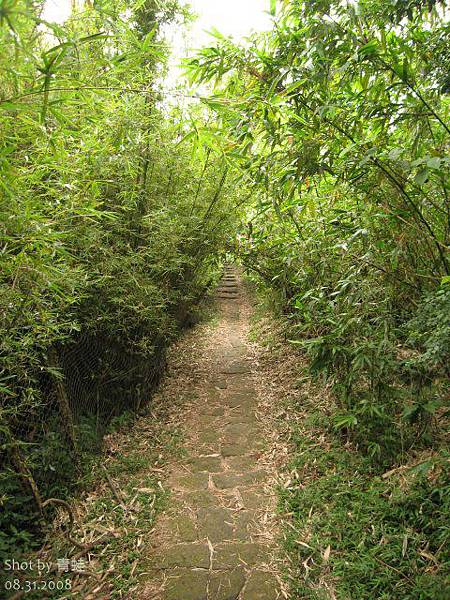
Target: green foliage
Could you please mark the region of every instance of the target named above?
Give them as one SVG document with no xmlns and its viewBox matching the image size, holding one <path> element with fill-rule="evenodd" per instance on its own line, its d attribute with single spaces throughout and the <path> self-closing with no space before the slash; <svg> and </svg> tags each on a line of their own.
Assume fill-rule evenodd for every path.
<svg viewBox="0 0 450 600">
<path fill-rule="evenodd" d="M 38 544 L 37 540 L 38 528 L 35 514 L 29 510 L 30 499 L 29 494 L 24 491 L 19 482 L 17 477 L 12 473 L 7 471 L 0 472 L 0 487 L 1 491 L 0 502 L 0 559 L 12 557 L 16 553 L 18 548 L 24 551 L 29 551 L 36 548 Z"/>
<path fill-rule="evenodd" d="M 432 375 L 440 370 L 444 372 L 450 361 L 450 290 L 447 284 L 440 289 L 425 297 L 413 319 L 407 323 L 405 327 L 408 335 L 409 344 L 420 351 L 420 355 L 409 361 L 415 366 L 421 365 Z"/>
<path fill-rule="evenodd" d="M 217 35 L 216 47 L 202 49 L 185 67 L 193 82 L 214 82 L 214 95 L 204 101 L 217 115 L 215 131 L 222 147 L 253 188 L 255 201 L 248 207 L 248 226 L 241 230 L 234 252 L 274 298 L 291 324 L 289 336 L 293 343 L 302 345 L 310 354 L 313 373 L 329 378 L 340 401 L 332 426 L 350 439 L 381 468 L 396 461 L 408 445 L 438 443 L 437 430 L 447 425 L 443 411 L 444 380 L 448 375 L 448 293 L 438 287 L 449 277 L 449 172 L 450 110 L 443 71 L 429 49 L 448 47 L 449 29 L 439 2 L 380 2 L 373 0 L 350 3 L 331 0 L 309 2 L 287 1 L 280 4 L 274 31 L 254 37 L 243 47 Z"/>
<path fill-rule="evenodd" d="M 280 507 L 284 513 L 292 515 L 293 528 L 287 531 L 286 544 L 297 570 L 293 598 L 327 598 L 326 587 L 334 589 L 336 598 L 375 599 L 444 599 L 446 595 L 448 569 L 450 565 L 448 546 L 449 482 L 448 455 L 438 456 L 409 469 L 401 486 L 395 475 L 389 480 L 371 476 L 369 465 L 357 454 L 344 450 L 335 444 L 325 449 L 309 442 L 299 434 L 292 465 L 299 480 L 292 481 L 288 489 L 281 490 Z"/>
<path fill-rule="evenodd" d="M 306 430 L 290 433 L 297 441 L 289 484 L 281 492 L 281 512 L 290 517 L 286 543 L 293 567 L 290 579 L 292 598 L 427 599 L 447 597 L 449 560 L 448 549 L 449 479 L 445 434 L 448 424 L 449 308 L 449 174 L 450 112 L 448 77 L 449 26 L 441 2 L 361 0 L 357 2 L 288 0 L 277 3 L 276 28 L 241 47 L 217 36 L 216 47 L 202 49 L 185 67 L 193 83 L 211 81 L 215 91 L 205 102 L 216 115 L 214 130 L 218 143 L 255 192 L 233 250 L 287 323 L 287 339 L 307 352 L 318 387 L 325 381 L 332 392 L 326 416 Z M 379 476 L 398 463 L 404 465 L 390 477 Z M 422 451 L 426 458 L 417 465 L 412 458 Z M 313 422 L 319 411 L 309 410 Z"/>
<path fill-rule="evenodd" d="M 20 514 L 27 507 L 26 522 L 36 521 L 35 506 L 25 473 L 30 472 L 44 497 L 69 493 L 76 478 L 74 454 L 67 442 L 75 435 L 81 455 L 88 448 L 96 450 L 108 420 L 126 410 L 139 408 L 149 397 L 164 365 L 164 350 L 188 319 L 191 310 L 207 291 L 217 272 L 218 258 L 233 225 L 231 209 L 240 194 L 224 176 L 226 165 L 218 152 L 211 153 L 207 161 L 192 161 L 193 144 L 179 145 L 184 115 L 167 109 L 158 81 L 165 70 L 168 52 L 161 32 L 166 24 L 185 17 L 174 0 L 87 3 L 63 25 L 45 24 L 40 17 L 41 4 L 19 0 L 0 5 L 0 236 L 0 301 L 2 312 L 0 327 L 0 459 L 4 470 L 0 491 L 5 515 L 18 530 L 25 523 Z M 63 407 L 65 393 L 74 423 L 74 430 Z M 59 379 L 65 391 L 56 388 Z"/>
<path fill-rule="evenodd" d="M 425 552 L 440 551 L 444 530 L 446 480 L 421 474 L 397 505 L 386 482 L 365 477 L 369 469 L 378 472 L 407 457 L 410 450 L 439 445 L 446 418 L 444 387 L 449 365 L 449 118 L 449 28 L 440 2 L 363 0 L 350 3 L 333 0 L 269 2 L 277 27 L 241 46 L 214 31 L 215 43 L 185 65 L 192 82 L 213 84 L 212 96 L 202 101 L 216 118 L 205 118 L 204 108 L 168 109 L 159 82 L 169 54 L 162 34 L 165 24 L 189 17 L 174 0 L 88 3 L 62 26 L 42 22 L 39 3 L 17 0 L 0 4 L 0 211 L 1 215 L 0 344 L 0 497 L 2 505 L 0 551 L 9 552 L 11 543 L 26 549 L 35 544 L 38 498 L 28 482 L 35 480 L 44 499 L 53 494 L 70 495 L 78 475 L 75 457 L 97 448 L 109 421 L 146 403 L 164 366 L 164 352 L 217 276 L 220 255 L 225 249 L 238 257 L 290 323 L 289 339 L 308 351 L 313 374 L 330 382 L 337 400 L 326 426 L 337 442 L 328 458 L 317 451 L 318 482 L 286 495 L 287 509 L 297 515 L 330 496 L 329 517 L 313 523 L 313 549 L 325 542 L 340 549 L 334 566 L 342 597 L 436 597 L 442 587 L 441 571 L 432 572 Z M 359 510 L 346 539 L 335 534 L 354 509 Z M 407 563 L 393 569 L 379 565 L 377 558 L 391 565 L 409 548 Z M 138 459 L 124 460 L 119 469 L 137 471 L 143 466 Z M 245 208 L 246 224 L 233 239 L 236 221 Z M 350 456 L 339 450 L 344 442 L 356 450 Z M 380 544 L 385 532 L 393 542 Z M 299 593 L 312 593 L 308 583 Z"/>
</svg>

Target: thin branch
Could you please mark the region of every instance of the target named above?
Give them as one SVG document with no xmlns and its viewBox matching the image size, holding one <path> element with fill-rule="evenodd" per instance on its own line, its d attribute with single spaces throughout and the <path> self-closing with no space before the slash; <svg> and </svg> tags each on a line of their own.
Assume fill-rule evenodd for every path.
<svg viewBox="0 0 450 600">
<path fill-rule="evenodd" d="M 162 94 L 166 96 L 189 98 L 200 100 L 207 100 L 199 95 L 187 94 L 179 92 L 172 92 L 166 91 L 160 92 L 156 91 L 150 92 L 148 88 L 130 88 L 119 86 L 80 86 L 78 87 L 53 87 L 48 90 L 48 92 L 54 92 L 58 91 L 63 92 L 77 92 L 85 90 L 92 91 L 122 91 L 123 93 L 150 94 L 155 96 Z M 0 100 L 0 105 L 9 103 L 13 103 L 28 97 L 45 94 L 47 90 L 43 89 L 38 90 L 34 90 L 21 95 Z"/>
</svg>

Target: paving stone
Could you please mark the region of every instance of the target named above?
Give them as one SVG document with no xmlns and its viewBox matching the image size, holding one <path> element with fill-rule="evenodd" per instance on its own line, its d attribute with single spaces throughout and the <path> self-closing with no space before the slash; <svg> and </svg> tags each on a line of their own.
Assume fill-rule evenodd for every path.
<svg viewBox="0 0 450 600">
<path fill-rule="evenodd" d="M 157 568 L 164 569 L 171 569 L 176 567 L 193 568 L 201 568 L 208 569 L 210 565 L 210 553 L 207 544 L 183 543 L 166 548 L 158 554 L 154 556 L 150 559 L 152 565 Z"/>
<path fill-rule="evenodd" d="M 200 431 L 203 429 L 217 428 L 218 425 L 221 424 L 221 420 L 216 416 L 209 414 L 204 413 L 202 414 L 196 414 L 196 421 L 195 425 L 197 430 Z"/>
<path fill-rule="evenodd" d="M 252 534 L 260 534 L 262 511 L 272 506 L 272 499 L 262 494 L 256 484 L 266 479 L 267 475 L 263 468 L 258 468 L 259 451 L 264 445 L 255 411 L 258 401 L 251 373 L 252 365 L 248 348 L 244 341 L 245 333 L 240 322 L 248 317 L 240 312 L 241 287 L 234 268 L 230 268 L 218 286 L 217 293 L 224 316 L 220 331 L 223 335 L 211 352 L 215 372 L 209 373 L 205 393 L 196 396 L 195 446 L 183 463 L 192 473 L 181 470 L 174 473 L 171 482 L 176 491 L 164 526 L 167 539 L 171 539 L 173 546 L 159 550 L 151 562 L 158 577 L 167 577 L 167 585 L 161 600 L 261 600 L 277 600 L 277 583 L 273 576 L 263 572 L 263 565 L 267 560 L 270 548 L 260 543 L 263 538 Z M 204 374 L 197 373 L 194 378 L 194 386 L 204 379 Z M 212 567 L 210 571 L 210 548 L 206 540 L 213 544 Z M 207 487 L 211 479 L 218 488 L 215 493 Z M 220 456 L 201 456 L 220 452 Z"/>
<path fill-rule="evenodd" d="M 222 400 L 222 392 L 215 387 L 214 382 L 215 379 L 225 379 L 222 377 L 218 378 L 215 374 L 211 374 L 215 376 L 210 378 L 210 386 L 206 389 L 207 401 L 208 406 L 221 406 Z"/>
<path fill-rule="evenodd" d="M 243 341 L 240 335 L 236 334 L 235 334 L 231 336 L 230 335 L 229 342 L 232 348 L 238 349 L 242 351 L 243 354 L 247 351 L 247 347 Z"/>
<path fill-rule="evenodd" d="M 229 457 L 245 455 L 249 453 L 249 451 L 253 451 L 253 445 L 248 439 L 246 442 L 232 443 L 228 443 L 222 444 L 221 448 L 221 452 L 222 456 L 226 458 Z"/>
<path fill-rule="evenodd" d="M 227 350 L 222 353 L 221 358 L 224 362 L 228 361 L 232 362 L 238 359 L 242 356 L 243 352 L 240 348 L 232 348 Z"/>
<path fill-rule="evenodd" d="M 236 541 L 249 542 L 251 541 L 250 528 L 255 524 L 256 520 L 256 515 L 255 511 L 240 511 L 235 515 L 234 527 L 235 525 L 234 534 L 234 538 Z"/>
<path fill-rule="evenodd" d="M 215 377 L 211 380 L 212 386 L 213 384 L 216 388 L 223 389 L 227 389 L 228 385 L 228 383 L 226 379 L 222 377 Z"/>
<path fill-rule="evenodd" d="M 208 406 L 203 409 L 205 413 L 211 415 L 211 416 L 222 417 L 225 415 L 225 410 L 223 406 Z"/>
<path fill-rule="evenodd" d="M 250 574 L 247 584 L 243 593 L 242 600 L 275 600 L 279 597 L 278 595 L 279 587 L 276 578 L 272 575 L 268 573 L 260 571 L 255 571 Z"/>
<path fill-rule="evenodd" d="M 211 457 L 207 456 L 203 457 L 201 456 L 199 457 L 195 457 L 188 460 L 187 464 L 192 471 L 196 472 L 218 472 L 222 471 L 222 466 L 220 457 Z"/>
<path fill-rule="evenodd" d="M 245 411 L 244 415 L 247 414 L 255 408 L 258 402 L 258 398 L 255 392 L 246 393 L 238 392 L 231 390 L 230 391 L 226 398 L 224 398 L 224 404 L 231 408 L 235 408 L 244 407 Z"/>
<path fill-rule="evenodd" d="M 209 480 L 209 477 L 207 473 L 191 473 L 184 475 L 180 475 L 176 477 L 175 487 L 188 490 L 198 490 L 207 489 Z"/>
<path fill-rule="evenodd" d="M 258 466 L 258 462 L 256 458 L 252 455 L 245 455 L 239 456 L 231 457 L 227 459 L 227 464 L 231 471 L 236 471 L 242 471 L 241 472 L 254 469 Z"/>
<path fill-rule="evenodd" d="M 243 396 L 253 396 L 257 397 L 254 384 L 251 378 L 248 374 L 237 374 L 232 377 L 228 378 L 230 392 L 229 393 L 242 395 Z"/>
<path fill-rule="evenodd" d="M 231 543 L 221 544 L 215 547 L 215 551 L 213 555 L 213 569 L 231 569 L 239 566 L 246 565 L 250 567 L 263 560 L 267 555 L 267 547 L 261 544 L 253 543 L 242 543 L 235 542 Z"/>
<path fill-rule="evenodd" d="M 220 373 L 229 374 L 245 374 L 251 372 L 251 367 L 249 363 L 241 361 L 237 361 L 227 365 L 223 366 Z"/>
<path fill-rule="evenodd" d="M 182 501 L 191 507 L 196 507 L 194 508 L 202 507 L 217 506 L 217 499 L 215 495 L 208 491 L 199 490 L 199 491 L 188 492 L 183 494 Z"/>
<path fill-rule="evenodd" d="M 239 490 L 245 509 L 258 510 L 263 510 L 270 506 L 270 499 L 266 496 L 257 492 L 258 491 L 239 488 Z"/>
<path fill-rule="evenodd" d="M 233 410 L 223 421 L 227 424 L 233 424 L 237 423 L 246 424 L 257 424 L 258 422 L 254 413 L 252 411 L 248 414 L 242 414 L 242 411 L 237 411 Z"/>
<path fill-rule="evenodd" d="M 246 423 L 235 423 L 226 426 L 224 430 L 225 434 L 230 440 L 233 435 L 236 439 L 240 438 L 248 438 L 246 437 L 257 435 L 258 432 L 256 427 L 250 424 Z"/>
<path fill-rule="evenodd" d="M 222 542 L 233 538 L 233 519 L 232 512 L 228 509 L 220 507 L 209 507 L 207 508 L 200 508 L 198 511 L 198 526 L 200 538 L 207 538 L 213 543 Z"/>
<path fill-rule="evenodd" d="M 168 520 L 167 528 L 172 534 L 174 538 L 184 542 L 195 542 L 198 538 L 196 522 L 195 522 L 190 514 L 181 514 Z"/>
<path fill-rule="evenodd" d="M 237 600 L 246 580 L 244 569 L 238 568 L 231 571 L 227 571 L 219 573 L 212 573 L 211 576 L 209 586 L 209 595 L 212 600 Z"/>
<path fill-rule="evenodd" d="M 209 445 L 213 444 L 218 443 L 220 435 L 220 429 L 215 427 L 212 429 L 202 429 L 198 434 L 197 439 L 199 444 L 204 444 Z"/>
<path fill-rule="evenodd" d="M 222 489 L 233 488 L 252 485 L 265 480 L 267 476 L 267 472 L 260 470 L 255 471 L 250 471 L 243 473 L 239 473 L 227 472 L 213 475 L 212 478 L 214 483 L 217 488 Z"/>
<path fill-rule="evenodd" d="M 184 570 L 184 569 L 176 572 L 175 576 L 169 579 L 163 596 L 163 600 L 207 600 L 208 571 Z"/>
<path fill-rule="evenodd" d="M 235 393 L 236 392 L 231 394 L 224 400 L 224 404 L 231 408 L 237 408 L 242 407 L 245 413 L 246 413 L 252 410 L 256 407 L 257 401 L 256 394 Z"/>
</svg>

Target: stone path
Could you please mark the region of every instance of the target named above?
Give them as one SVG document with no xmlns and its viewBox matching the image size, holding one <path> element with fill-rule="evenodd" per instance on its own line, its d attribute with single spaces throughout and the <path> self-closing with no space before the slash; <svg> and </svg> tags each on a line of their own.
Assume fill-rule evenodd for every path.
<svg viewBox="0 0 450 600">
<path fill-rule="evenodd" d="M 195 397 L 186 423 L 187 457 L 174 466 L 167 484 L 171 491 L 168 509 L 159 521 L 148 563 L 148 585 L 138 598 L 168 600 L 275 600 L 281 597 L 274 555 L 273 529 L 275 497 L 270 484 L 270 468 L 264 460 L 264 443 L 261 426 L 257 416 L 257 399 L 252 379 L 252 366 L 247 344 L 249 308 L 236 269 L 227 267 L 218 291 L 221 319 L 207 344 L 210 357 L 208 369 L 194 386 Z"/>
</svg>

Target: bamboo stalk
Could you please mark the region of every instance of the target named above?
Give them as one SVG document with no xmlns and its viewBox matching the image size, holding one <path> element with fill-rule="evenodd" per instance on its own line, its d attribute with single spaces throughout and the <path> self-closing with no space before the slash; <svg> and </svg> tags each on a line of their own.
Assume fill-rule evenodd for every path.
<svg viewBox="0 0 450 600">
<path fill-rule="evenodd" d="M 58 377 L 54 376 L 55 389 L 64 429 L 72 451 L 76 464 L 78 464 L 80 455 L 73 417 L 68 398 L 66 388 L 62 379 Z M 55 349 L 51 349 L 49 352 L 49 366 L 53 369 L 61 370 L 57 353 Z"/>
</svg>

